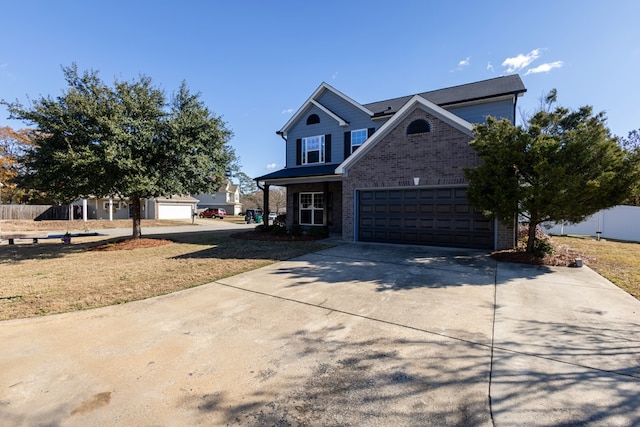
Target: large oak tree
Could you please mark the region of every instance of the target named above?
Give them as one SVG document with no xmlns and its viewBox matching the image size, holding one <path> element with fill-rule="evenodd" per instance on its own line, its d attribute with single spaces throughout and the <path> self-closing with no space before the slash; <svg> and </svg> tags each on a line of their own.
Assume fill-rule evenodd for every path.
<svg viewBox="0 0 640 427">
<path fill-rule="evenodd" d="M 65 205 L 83 197 L 127 197 L 132 205 L 133 219 L 133 237 L 140 237 L 140 208 L 142 198 L 214 192 L 225 179 L 225 172 L 235 156 L 227 143 L 232 135 L 221 118 L 212 114 L 200 99 L 199 94 L 192 94 L 184 82 L 168 100 L 163 90 L 153 85 L 149 77 L 143 76 L 131 81 L 114 81 L 113 85 L 106 85 L 93 70 L 79 73 L 76 64 L 62 69 L 68 86 L 56 99 L 50 96 L 35 98 L 27 108 L 18 102 L 1 102 L 7 106 L 12 118 L 26 121 L 37 129 L 33 148 L 28 149 L 24 161 L 26 171 L 22 185 L 44 191 Z"/>
<path fill-rule="evenodd" d="M 472 204 L 489 216 L 494 216 L 508 223 L 513 223 L 516 219 L 524 217 L 528 223 L 527 252 L 532 253 L 534 249 L 536 228 L 540 223 L 565 221 L 571 223 L 579 222 L 598 211 L 621 203 L 634 193 L 639 177 L 638 152 L 622 149 L 606 126 L 606 119 L 603 113 L 593 114 L 591 106 L 584 106 L 575 111 L 555 105 L 556 95 L 555 89 L 547 96 L 542 108 L 528 119 L 525 126 L 516 126 L 507 120 L 499 120 L 489 117 L 485 124 L 476 125 L 474 129 L 475 139 L 470 143 L 484 163 L 478 168 L 464 170 L 469 183 L 468 198 Z"/>
</svg>

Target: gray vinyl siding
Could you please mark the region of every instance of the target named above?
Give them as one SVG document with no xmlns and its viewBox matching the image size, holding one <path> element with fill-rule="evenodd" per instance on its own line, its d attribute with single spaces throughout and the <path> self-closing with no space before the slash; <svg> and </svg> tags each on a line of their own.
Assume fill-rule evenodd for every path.
<svg viewBox="0 0 640 427">
<path fill-rule="evenodd" d="M 333 113 L 350 124 L 345 127 L 340 126 L 336 120 L 315 106 L 311 106 L 292 127 L 287 134 L 287 146 L 286 161 L 289 168 L 296 167 L 296 139 L 314 136 L 331 134 L 331 159 L 325 159 L 325 163 L 340 164 L 344 159 L 344 132 L 361 129 L 379 128 L 382 123 L 372 121 L 368 115 L 356 107 L 330 92 L 326 92 L 319 97 L 317 101 Z M 312 114 L 318 114 L 321 123 L 306 125 L 307 117 Z"/>
<path fill-rule="evenodd" d="M 495 102 L 497 101 L 460 107 L 446 108 L 447 110 L 473 124 L 486 122 L 486 116 L 492 116 L 500 119 L 505 118 L 509 119 L 513 124 L 515 120 L 514 112 L 513 100 L 508 99 Z"/>
<path fill-rule="evenodd" d="M 325 163 L 340 164 L 344 159 L 344 132 L 353 130 L 373 128 L 378 129 L 385 121 L 374 121 L 364 112 L 333 93 L 326 91 L 316 100 L 326 108 L 350 124 L 345 127 L 341 127 L 336 120 L 317 107 L 312 105 L 301 116 L 297 123 L 293 124 L 287 135 L 286 164 L 288 168 L 305 167 L 306 165 L 296 165 L 296 140 L 307 137 L 331 134 L 331 159 L 325 158 Z M 503 100 L 458 107 L 445 108 L 450 112 L 459 116 L 472 124 L 485 122 L 488 115 L 498 118 L 506 118 L 515 123 L 513 100 L 507 99 Z M 320 123 L 309 125 L 305 124 L 310 114 L 317 114 L 320 119 Z"/>
</svg>

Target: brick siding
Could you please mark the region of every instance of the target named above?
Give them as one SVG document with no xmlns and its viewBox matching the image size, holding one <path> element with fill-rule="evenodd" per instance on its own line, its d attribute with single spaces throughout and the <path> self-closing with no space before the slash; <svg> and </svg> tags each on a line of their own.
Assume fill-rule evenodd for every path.
<svg viewBox="0 0 640 427">
<path fill-rule="evenodd" d="M 415 187 L 414 177 L 420 178 L 419 187 L 456 186 L 467 184 L 462 169 L 479 166 L 481 160 L 470 145 L 471 137 L 428 113 L 420 108 L 416 108 L 360 160 L 349 168 L 347 177 L 343 179 L 342 196 L 343 213 L 342 222 L 342 231 L 343 239 L 350 241 L 354 240 L 355 224 L 354 199 L 356 190 L 365 189 Z M 513 247 L 514 237 L 514 227 L 501 224 L 498 228 L 498 246 L 502 248 Z M 430 132 L 406 136 L 406 127 L 417 118 L 427 120 L 430 125 Z"/>
</svg>

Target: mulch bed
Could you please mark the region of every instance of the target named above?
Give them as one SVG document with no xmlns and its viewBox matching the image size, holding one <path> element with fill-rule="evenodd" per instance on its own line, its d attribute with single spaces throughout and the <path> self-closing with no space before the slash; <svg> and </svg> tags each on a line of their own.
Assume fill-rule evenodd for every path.
<svg viewBox="0 0 640 427">
<path fill-rule="evenodd" d="M 581 258 L 585 264 L 593 263 L 596 259 L 584 255 L 572 249 L 566 245 L 556 245 L 551 238 L 550 241 L 554 248 L 554 254 L 543 258 L 539 258 L 532 254 L 525 253 L 525 248 L 520 247 L 515 249 L 498 251 L 494 251 L 489 255 L 494 259 L 501 262 L 508 262 L 535 265 L 558 266 L 565 266 L 567 267 L 574 266 L 576 258 Z"/>
</svg>

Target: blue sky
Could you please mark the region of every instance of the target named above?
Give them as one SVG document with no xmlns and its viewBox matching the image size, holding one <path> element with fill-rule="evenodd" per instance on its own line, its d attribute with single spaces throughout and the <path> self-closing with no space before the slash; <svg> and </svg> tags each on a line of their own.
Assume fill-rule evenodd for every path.
<svg viewBox="0 0 640 427">
<path fill-rule="evenodd" d="M 518 104 L 525 111 L 533 111 L 539 104 L 540 96 L 557 87 L 560 104 L 574 109 L 586 104 L 606 113 L 611 132 L 625 137 L 629 131 L 640 128 L 640 24 L 640 1 L 482 1 L 286 1 L 123 1 L 15 0 L 2 6 L 3 21 L 0 31 L 0 99 L 26 101 L 41 95 L 58 96 L 65 87 L 61 67 L 76 63 L 81 70 L 98 69 L 103 80 L 111 84 L 114 78 L 129 81 L 144 73 L 170 95 L 184 79 L 214 113 L 222 116 L 234 134 L 231 144 L 238 154 L 243 171 L 253 177 L 284 167 L 284 142 L 275 133 L 324 80 L 358 102 L 365 103 L 516 73 L 520 74 L 528 91 Z M 23 123 L 8 120 L 5 108 L 0 109 L 0 126 L 24 127 Z"/>
</svg>

